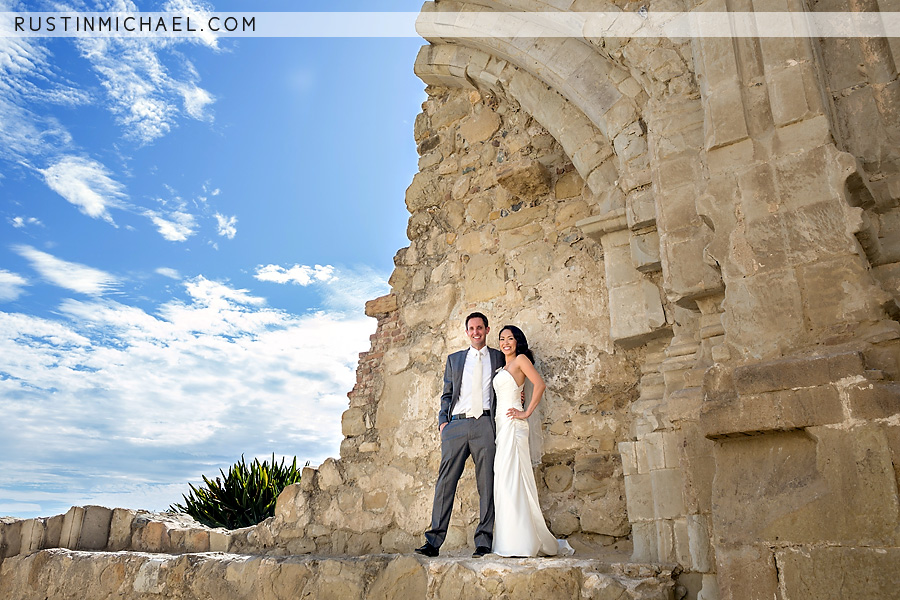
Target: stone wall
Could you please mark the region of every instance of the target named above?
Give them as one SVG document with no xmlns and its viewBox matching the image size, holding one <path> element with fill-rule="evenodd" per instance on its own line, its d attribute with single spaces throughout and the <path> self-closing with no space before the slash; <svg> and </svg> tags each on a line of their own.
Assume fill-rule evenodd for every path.
<svg viewBox="0 0 900 600">
<path fill-rule="evenodd" d="M 211 598 L 234 600 L 287 600 L 297 598 L 325 600 L 380 600 L 426 598 L 438 600 L 481 599 L 583 598 L 587 600 L 667 600 L 671 598 L 671 579 L 657 569 L 642 568 L 638 573 L 631 565 L 605 565 L 578 559 L 498 561 L 494 560 L 430 561 L 416 556 L 316 557 L 301 556 L 281 557 L 245 556 L 209 553 L 175 556 L 129 553 L 93 553 L 58 550 L 47 550 L 5 561 L 0 566 L 0 594 L 16 600 L 77 600 L 111 598 L 119 600 L 207 600 Z"/>
<path fill-rule="evenodd" d="M 466 346 L 462 318 L 476 308 L 490 315 L 493 345 L 502 324 L 517 323 L 528 335 L 549 388 L 532 422 L 535 468 L 542 507 L 555 535 L 569 537 L 582 553 L 630 548 L 633 562 L 678 564 L 680 595 L 692 599 L 895 597 L 900 536 L 900 308 L 900 91 L 897 41 L 848 39 L 434 38 L 421 50 L 414 67 L 429 93 L 413 132 L 420 153 L 419 170 L 406 193 L 409 246 L 396 254 L 390 294 L 366 305 L 378 324 L 343 418 L 341 457 L 304 472 L 303 481 L 281 494 L 275 518 L 246 531 L 197 533 L 191 527 L 132 516 L 129 540 L 175 554 L 197 544 L 245 553 L 357 555 L 412 551 L 427 526 L 439 455 L 437 414 L 445 356 Z M 637 2 L 522 0 L 458 2 L 440 0 L 422 11 L 511 10 L 635 11 Z M 0 559 L 48 547 L 46 535 L 62 524 L 51 520 L 0 524 Z M 846 3 L 675 2 L 646 2 L 647 10 L 857 10 Z M 477 510 L 472 472 L 466 470 L 445 549 L 471 546 Z"/>
<path fill-rule="evenodd" d="M 504 323 L 519 323 L 527 333 L 549 387 L 538 415 L 534 419 L 537 471 L 542 501 L 557 535 L 577 535 L 587 543 L 612 544 L 629 534 L 622 464 L 616 444 L 627 437 L 630 403 L 637 398 L 639 350 L 616 351 L 605 327 L 597 328 L 596 317 L 607 313 L 605 276 L 597 267 L 602 261 L 603 247 L 583 235 L 574 223 L 601 210 L 604 199 L 591 192 L 557 141 L 512 99 L 498 92 L 431 86 L 414 131 L 421 155 L 420 168 L 407 193 L 410 246 L 396 254 L 391 294 L 368 304 L 368 313 L 380 319 L 370 352 L 361 356 L 359 379 L 343 418 L 344 434 L 340 461 L 327 461 L 316 471 L 307 472 L 309 525 L 330 532 L 316 551 L 342 552 L 410 550 L 430 520 L 431 501 L 439 457 L 437 417 L 446 354 L 466 347 L 463 318 L 476 308 L 487 313 L 493 326 L 492 344 Z M 470 545 L 478 509 L 472 472 L 466 471 L 446 548 Z"/>
</svg>

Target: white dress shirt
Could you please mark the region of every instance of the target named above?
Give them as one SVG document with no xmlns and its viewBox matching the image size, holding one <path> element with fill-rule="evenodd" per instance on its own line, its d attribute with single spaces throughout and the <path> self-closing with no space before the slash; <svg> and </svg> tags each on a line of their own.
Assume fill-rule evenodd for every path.
<svg viewBox="0 0 900 600">
<path fill-rule="evenodd" d="M 470 347 L 467 353 L 464 368 L 461 385 L 460 395 L 458 400 L 452 411 L 453 415 L 466 413 L 472 403 L 472 371 L 476 362 L 478 353 L 481 353 L 482 359 L 483 410 L 490 410 L 490 397 L 492 381 L 492 374 L 490 354 L 486 345 L 480 351 Z"/>
</svg>

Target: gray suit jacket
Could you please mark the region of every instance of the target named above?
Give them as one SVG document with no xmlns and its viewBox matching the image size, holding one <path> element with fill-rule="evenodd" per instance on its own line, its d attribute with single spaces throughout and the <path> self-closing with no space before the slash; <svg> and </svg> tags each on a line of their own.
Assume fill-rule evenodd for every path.
<svg viewBox="0 0 900 600">
<path fill-rule="evenodd" d="M 450 421 L 450 412 L 460 395 L 463 372 L 468 348 L 449 355 L 446 363 L 443 382 L 444 382 L 439 415 L 439 425 Z M 502 352 L 492 348 L 488 348 L 491 364 L 492 378 L 497 370 L 505 365 L 505 358 Z M 496 398 L 492 385 L 490 389 L 491 422 L 493 427 L 496 408 Z"/>
</svg>

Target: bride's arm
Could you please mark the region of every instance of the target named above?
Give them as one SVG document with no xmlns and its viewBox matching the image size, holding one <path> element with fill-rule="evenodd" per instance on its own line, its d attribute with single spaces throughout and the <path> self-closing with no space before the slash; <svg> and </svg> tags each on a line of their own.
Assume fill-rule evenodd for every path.
<svg viewBox="0 0 900 600">
<path fill-rule="evenodd" d="M 525 355 L 518 355 L 515 360 L 516 365 L 520 368 L 522 372 L 533 385 L 532 399 L 529 405 L 525 411 L 515 411 L 516 414 L 511 415 L 513 418 L 526 419 L 532 414 L 538 405 L 546 388 L 545 382 L 532 363 Z M 511 409 L 511 412 L 516 409 Z"/>
</svg>

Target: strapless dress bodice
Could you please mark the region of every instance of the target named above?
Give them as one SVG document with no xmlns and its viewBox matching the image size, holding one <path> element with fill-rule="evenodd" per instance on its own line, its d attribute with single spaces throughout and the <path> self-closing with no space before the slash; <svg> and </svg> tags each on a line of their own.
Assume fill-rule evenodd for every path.
<svg viewBox="0 0 900 600">
<path fill-rule="evenodd" d="M 524 385 L 518 385 L 510 372 L 505 369 L 500 369 L 493 379 L 493 385 L 497 400 L 497 415 L 505 415 L 509 408 L 523 409 L 521 395 Z"/>
</svg>

